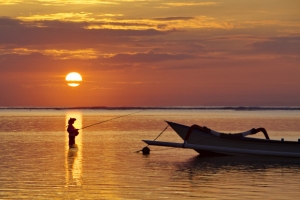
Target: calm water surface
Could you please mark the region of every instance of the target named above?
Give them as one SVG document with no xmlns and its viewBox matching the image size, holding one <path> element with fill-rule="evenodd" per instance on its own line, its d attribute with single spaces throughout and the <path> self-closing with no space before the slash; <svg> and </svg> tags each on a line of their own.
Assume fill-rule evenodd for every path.
<svg viewBox="0 0 300 200">
<path fill-rule="evenodd" d="M 141 139 L 154 139 L 168 125 L 163 121 L 167 120 L 189 125 L 195 124 L 204 125 L 218 131 L 229 132 L 238 132 L 260 127 L 266 128 L 271 139 L 282 139 L 296 141 L 300 136 L 300 110 L 267 110 L 251 111 L 217 110 L 149 110 L 113 120 L 83 129 L 76 139 L 77 149 L 69 150 L 66 128 L 67 120 L 71 117 L 77 118 L 75 126 L 79 128 L 138 111 L 136 110 L 51 110 L 1 109 L 0 114 L 0 199 L 296 199 L 300 194 L 299 188 L 300 172 L 300 159 L 269 158 L 259 157 L 225 157 L 201 158 L 195 151 L 191 150 L 157 147 L 150 147 L 152 153 L 146 156 L 136 152 L 145 146 Z M 169 127 L 157 140 L 181 142 L 181 139 Z M 263 138 L 263 134 L 254 136 Z"/>
</svg>

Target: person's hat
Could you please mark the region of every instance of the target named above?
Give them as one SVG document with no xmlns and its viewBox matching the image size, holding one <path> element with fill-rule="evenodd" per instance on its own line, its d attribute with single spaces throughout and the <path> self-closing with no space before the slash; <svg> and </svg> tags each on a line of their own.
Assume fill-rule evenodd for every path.
<svg viewBox="0 0 300 200">
<path fill-rule="evenodd" d="M 73 122 L 77 119 L 75 118 L 70 118 L 68 122 L 71 123 L 69 122 Z"/>
</svg>

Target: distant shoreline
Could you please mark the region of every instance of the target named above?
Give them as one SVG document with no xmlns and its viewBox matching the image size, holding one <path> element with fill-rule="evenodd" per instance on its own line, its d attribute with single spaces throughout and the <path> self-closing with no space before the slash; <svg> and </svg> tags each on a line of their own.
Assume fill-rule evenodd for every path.
<svg viewBox="0 0 300 200">
<path fill-rule="evenodd" d="M 99 106 L 96 106 L 92 107 L 0 107 L 0 110 L 238 110 L 242 111 L 267 110 L 300 110 L 300 107 L 296 106 L 281 106 L 275 107 L 277 106 L 177 106 L 153 107 L 149 106 L 141 107 L 113 107 Z"/>
</svg>

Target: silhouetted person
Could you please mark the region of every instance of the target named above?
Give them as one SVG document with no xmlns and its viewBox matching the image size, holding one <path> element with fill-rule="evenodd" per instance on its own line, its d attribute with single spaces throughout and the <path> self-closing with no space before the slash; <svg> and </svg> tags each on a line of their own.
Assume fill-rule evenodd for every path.
<svg viewBox="0 0 300 200">
<path fill-rule="evenodd" d="M 68 126 L 67 131 L 69 134 L 69 146 L 70 148 L 74 148 L 75 146 L 75 137 L 79 134 L 78 130 L 80 129 L 76 129 L 73 125 L 76 119 L 77 118 L 70 118 L 68 122 Z"/>
</svg>

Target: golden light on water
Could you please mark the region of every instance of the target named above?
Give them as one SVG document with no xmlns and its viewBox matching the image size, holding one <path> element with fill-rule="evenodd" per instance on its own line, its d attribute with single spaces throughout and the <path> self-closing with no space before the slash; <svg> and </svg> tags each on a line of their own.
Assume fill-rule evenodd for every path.
<svg viewBox="0 0 300 200">
<path fill-rule="evenodd" d="M 82 81 L 82 78 L 80 74 L 76 72 L 73 72 L 69 73 L 66 77 L 66 81 L 67 81 L 69 86 L 74 87 L 75 87 L 79 86 L 81 81 Z"/>
</svg>

